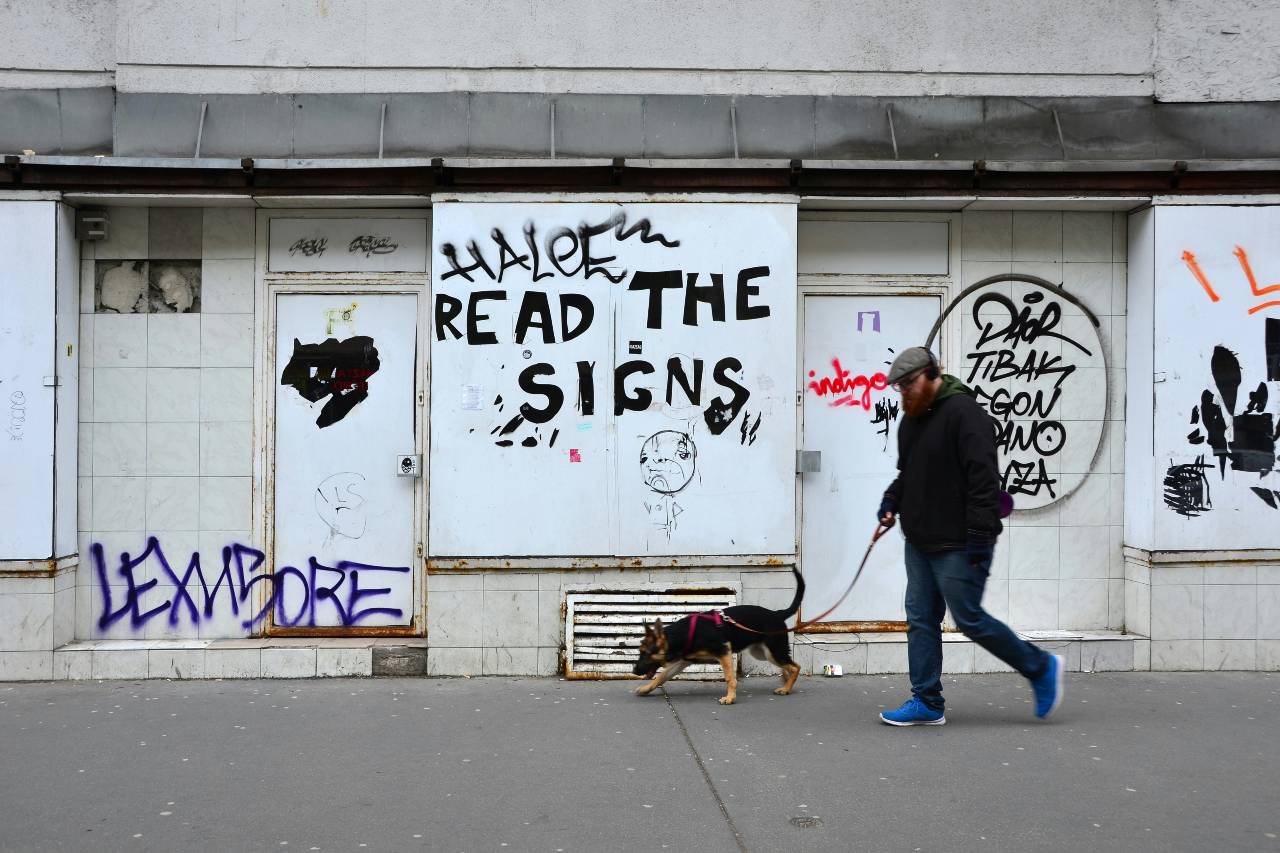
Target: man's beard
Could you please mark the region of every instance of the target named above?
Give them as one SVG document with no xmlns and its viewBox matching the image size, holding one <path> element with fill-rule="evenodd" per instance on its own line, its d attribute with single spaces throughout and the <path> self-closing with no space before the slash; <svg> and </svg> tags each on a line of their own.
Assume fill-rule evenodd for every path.
<svg viewBox="0 0 1280 853">
<path fill-rule="evenodd" d="M 919 417 L 927 413 L 936 397 L 937 391 L 932 382 L 926 382 L 921 385 L 920 389 L 903 397 L 903 410 L 907 417 Z"/>
</svg>

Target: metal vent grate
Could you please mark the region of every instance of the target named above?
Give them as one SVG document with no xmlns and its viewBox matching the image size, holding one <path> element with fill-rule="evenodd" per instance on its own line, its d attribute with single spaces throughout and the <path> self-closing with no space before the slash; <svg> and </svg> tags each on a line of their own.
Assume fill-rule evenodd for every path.
<svg viewBox="0 0 1280 853">
<path fill-rule="evenodd" d="M 633 677 L 632 671 L 646 624 L 660 617 L 666 625 L 690 614 L 728 607 L 737 603 L 737 591 L 722 587 L 708 589 L 634 590 L 600 590 L 572 593 L 566 595 L 566 649 L 565 676 L 570 679 L 604 679 Z M 720 678 L 723 674 L 718 664 L 696 664 L 687 668 L 678 678 Z"/>
</svg>

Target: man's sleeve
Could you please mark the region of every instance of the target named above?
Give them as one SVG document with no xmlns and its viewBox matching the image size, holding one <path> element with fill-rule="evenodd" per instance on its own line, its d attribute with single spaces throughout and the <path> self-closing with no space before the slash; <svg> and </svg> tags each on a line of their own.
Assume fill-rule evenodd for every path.
<svg viewBox="0 0 1280 853">
<path fill-rule="evenodd" d="M 995 426 L 989 415 L 974 401 L 970 400 L 970 404 L 962 407 L 957 438 L 958 454 L 966 485 L 966 525 L 969 530 L 989 534 L 993 537 L 1002 530 L 999 514 L 999 499 L 1000 485 Z"/>
<path fill-rule="evenodd" d="M 902 451 L 904 439 L 902 427 L 900 425 L 897 433 L 898 455 L 896 466 L 898 474 L 883 494 L 882 505 L 889 507 L 891 511 L 896 513 L 901 501 L 901 485 L 903 462 L 903 455 Z"/>
</svg>

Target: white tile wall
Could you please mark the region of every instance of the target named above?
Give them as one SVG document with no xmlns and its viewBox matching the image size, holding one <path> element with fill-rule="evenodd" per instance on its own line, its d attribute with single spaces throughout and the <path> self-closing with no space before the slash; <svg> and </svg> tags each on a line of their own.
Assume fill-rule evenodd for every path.
<svg viewBox="0 0 1280 853">
<path fill-rule="evenodd" d="M 202 265 L 202 291 L 201 296 L 203 313 L 235 313 L 252 314 L 254 307 L 254 261 L 250 259 L 205 260 Z"/>
<path fill-rule="evenodd" d="M 92 437 L 91 460 L 92 469 L 98 476 L 143 476 L 146 472 L 146 425 L 134 423 L 86 423 L 87 430 Z"/>
<path fill-rule="evenodd" d="M 94 256 L 98 259 L 147 259 L 149 247 L 148 232 L 150 209 L 145 207 L 119 207 L 109 209 L 108 239 L 94 244 Z"/>
<path fill-rule="evenodd" d="M 204 367 L 253 367 L 253 315 L 234 314 L 201 314 L 200 345 L 201 349 L 200 364 Z"/>
<path fill-rule="evenodd" d="M 207 259 L 253 259 L 255 250 L 255 211 L 251 208 L 206 208 L 203 213 L 202 258 Z"/>
<path fill-rule="evenodd" d="M 83 563 L 70 594 L 76 602 L 76 637 L 237 637 L 245 634 L 240 617 L 229 611 L 225 590 L 212 618 L 203 618 L 204 600 L 195 601 L 202 614 L 198 626 L 183 609 L 175 626 L 164 612 L 136 630 L 126 617 L 104 633 L 96 625 L 104 601 L 88 561 L 89 542 L 106 543 L 109 569 L 114 572 L 120 552 L 141 553 L 148 534 L 157 536 L 175 572 L 183 572 L 193 551 L 199 550 L 210 583 L 220 569 L 220 548 L 234 540 L 249 544 L 250 510 L 255 224 L 253 209 L 180 209 L 112 208 L 110 241 L 87 245 L 81 265 L 80 487 L 79 504 Z M 201 260 L 200 313 L 119 315 L 94 313 L 95 259 L 146 259 L 151 257 Z M 243 662 L 227 650 L 206 660 L 210 674 L 259 673 L 261 661 Z M 135 665 L 105 657 L 91 664 L 86 652 L 83 668 L 131 677 L 145 676 Z M 144 609 L 164 602 L 174 592 L 171 579 L 161 577 L 161 584 L 145 594 Z M 115 609 L 121 606 L 125 589 L 121 578 L 112 576 Z M 139 580 L 159 573 L 150 562 L 138 570 Z M 165 671 L 172 661 L 155 658 L 151 666 Z M 197 668 L 191 653 L 184 674 Z"/>
<path fill-rule="evenodd" d="M 221 421 L 247 421 L 251 420 L 252 368 L 209 368 L 200 371 L 201 376 L 199 410 L 199 419 L 204 422 Z"/>
<path fill-rule="evenodd" d="M 1122 582 L 1123 406 L 1124 377 L 1126 216 L 1118 213 L 1078 211 L 980 211 L 961 214 L 961 284 L 966 285 L 1000 272 L 1024 272 L 1059 284 L 1081 300 L 1097 315 L 1110 370 L 1111 411 L 1098 456 L 1082 452 L 1078 458 L 1053 458 L 1047 467 L 1052 471 L 1090 470 L 1089 476 L 1071 495 L 1042 510 L 1017 512 L 1007 521 L 1002 543 L 1009 568 L 993 570 L 993 579 L 1008 578 L 1007 595 L 991 587 L 987 609 L 1005 608 L 1010 622 L 1023 629 L 1066 629 L 1120 627 L 1126 624 L 1126 600 L 1142 598 Z M 1069 304 L 1064 307 L 1063 326 L 1087 323 L 1082 311 Z"/>
<path fill-rule="evenodd" d="M 147 378 L 146 401 L 146 420 L 153 422 L 188 422 L 198 420 L 201 382 L 200 370 L 192 368 L 165 368 L 153 367 L 145 371 Z"/>
<path fill-rule="evenodd" d="M 93 364 L 95 368 L 120 367 L 147 367 L 147 343 L 148 315 L 125 315 L 99 314 L 93 315 Z"/>
<path fill-rule="evenodd" d="M 199 367 L 201 363 L 200 356 L 200 336 L 201 314 L 157 314 L 148 316 L 148 362 L 150 367 Z"/>
</svg>

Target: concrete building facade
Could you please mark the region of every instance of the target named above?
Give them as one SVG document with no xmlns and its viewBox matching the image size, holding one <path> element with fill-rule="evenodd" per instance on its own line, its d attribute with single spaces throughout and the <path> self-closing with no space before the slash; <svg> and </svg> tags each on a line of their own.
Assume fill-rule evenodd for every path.
<svg viewBox="0 0 1280 853">
<path fill-rule="evenodd" d="M 987 588 L 985 606 L 1023 633 L 1064 651 L 1072 669 L 1275 669 L 1280 666 L 1280 488 L 1274 480 L 1280 374 L 1278 159 L 1269 140 L 1280 123 L 1279 16 L 1263 2 L 955 3 L 684 4 L 677 11 L 616 3 L 66 2 L 0 9 L 11 35 L 0 70 L 0 342 L 7 437 L 0 444 L 0 679 L 296 676 L 400 672 L 622 676 L 643 620 L 738 602 L 786 606 L 797 567 L 809 583 L 802 618 L 837 603 L 867 546 L 880 493 L 893 475 L 898 404 L 883 375 L 896 350 L 929 341 L 946 369 L 974 387 L 998 430 L 1004 486 L 1015 498 Z M 853 594 L 795 641 L 805 671 L 904 672 L 901 537 L 878 543 Z M 951 671 L 994 671 L 1003 665 L 955 633 L 946 658 Z"/>
</svg>

